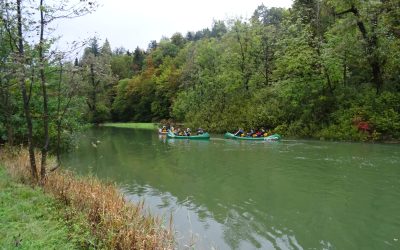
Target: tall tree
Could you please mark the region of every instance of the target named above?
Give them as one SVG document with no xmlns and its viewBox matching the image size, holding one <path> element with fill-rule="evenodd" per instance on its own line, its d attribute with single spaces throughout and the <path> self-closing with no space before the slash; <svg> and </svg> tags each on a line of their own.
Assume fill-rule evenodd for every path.
<svg viewBox="0 0 400 250">
<path fill-rule="evenodd" d="M 133 66 L 132 64 L 134 74 L 136 74 L 142 70 L 143 65 L 145 56 L 145 52 L 138 47 L 135 48 L 133 55 Z"/>
<path fill-rule="evenodd" d="M 249 90 L 249 82 L 251 77 L 253 73 L 251 69 L 252 67 L 250 52 L 252 49 L 252 44 L 250 34 L 250 29 L 249 24 L 245 22 L 241 22 L 240 20 L 235 20 L 232 28 L 234 32 L 234 36 L 238 46 L 238 52 L 239 56 L 238 65 L 240 69 L 242 81 L 243 86 L 246 91 Z"/>
<path fill-rule="evenodd" d="M 284 10 L 279 8 L 273 8 L 269 9 L 263 5 L 262 5 L 257 8 L 252 17 L 251 20 L 253 34 L 252 35 L 254 43 L 254 49 L 253 53 L 254 63 L 263 77 L 265 86 L 270 85 L 271 77 L 272 72 L 274 67 L 275 56 L 274 56 L 277 49 L 277 42 L 280 30 L 280 25 L 283 19 Z"/>
<path fill-rule="evenodd" d="M 46 22 L 44 18 L 44 12 L 46 7 L 43 4 L 45 0 L 40 0 L 40 4 L 39 8 L 40 12 L 40 26 L 38 51 L 39 55 L 39 65 L 40 79 L 42 91 L 43 105 L 43 121 L 44 139 L 44 143 L 41 152 L 41 170 L 40 172 L 42 182 L 46 173 L 46 162 L 49 144 L 49 121 L 48 98 L 45 71 L 45 64 L 44 45 L 45 47 L 44 32 Z"/>
<path fill-rule="evenodd" d="M 22 7 L 21 0 L 17 0 L 17 25 L 18 33 L 17 37 L 18 41 L 18 51 L 19 73 L 19 81 L 22 95 L 23 99 L 23 104 L 25 115 L 25 117 L 28 129 L 28 148 L 30 159 L 31 171 L 32 177 L 36 180 L 38 180 L 34 148 L 33 137 L 33 132 L 32 119 L 29 104 L 30 100 L 30 96 L 28 96 L 25 83 L 25 60 L 26 60 L 25 56 L 23 35 L 22 30 L 23 25 L 22 18 L 23 20 L 22 11 Z"/>
<path fill-rule="evenodd" d="M 49 150 L 49 121 L 50 117 L 48 105 L 48 95 L 46 73 L 45 75 L 46 62 L 49 58 L 45 56 L 49 52 L 46 48 L 47 44 L 51 39 L 44 37 L 45 29 L 55 20 L 65 18 L 74 18 L 89 13 L 94 10 L 94 2 L 88 1 L 82 1 L 74 3 L 71 7 L 68 2 L 62 2 L 61 4 L 55 5 L 51 3 L 45 4 L 44 0 L 40 0 L 39 9 L 40 18 L 39 23 L 39 42 L 38 46 L 39 68 L 40 80 L 42 92 L 43 106 L 43 112 L 42 116 L 43 122 L 43 130 L 44 140 L 41 152 L 41 169 L 40 173 L 42 182 L 44 180 L 46 173 L 46 166 L 47 154 Z"/>
<path fill-rule="evenodd" d="M 51 42 L 56 39 L 47 35 L 53 21 L 62 18 L 71 18 L 80 16 L 90 12 L 94 9 L 96 5 L 94 1 L 64 1 L 60 3 L 48 2 L 41 0 L 37 2 L 23 2 L 19 0 L 14 3 L 7 1 L 1 1 L 1 24 L 5 29 L 10 38 L 9 43 L 10 49 L 14 51 L 17 56 L 18 67 L 15 76 L 18 80 L 21 92 L 24 114 L 26 122 L 28 144 L 30 159 L 30 165 L 32 176 L 35 180 L 38 180 L 35 157 L 34 146 L 39 144 L 38 140 L 34 143 L 34 132 L 40 135 L 40 132 L 33 129 L 33 125 L 32 110 L 36 109 L 30 102 L 38 103 L 36 92 L 37 72 L 39 73 L 39 79 L 42 100 L 41 111 L 35 110 L 35 113 L 39 114 L 42 119 L 43 129 L 42 136 L 37 138 L 43 139 L 41 153 L 41 161 L 40 178 L 42 182 L 46 174 L 46 161 L 50 143 L 49 132 L 50 121 L 49 96 L 49 92 L 50 85 L 48 81 L 48 74 L 45 70 L 49 68 L 49 63 L 54 52 L 50 50 Z M 37 39 L 25 39 L 29 36 L 36 33 L 38 35 Z M 30 74 L 30 78 L 28 78 L 28 69 Z M 27 57 L 27 50 L 29 54 Z"/>
<path fill-rule="evenodd" d="M 93 123 L 97 124 L 110 118 L 110 113 L 109 109 L 111 96 L 110 92 L 114 79 L 112 75 L 110 51 L 108 41 L 105 43 L 104 50 L 99 47 L 97 38 L 92 38 L 88 48 L 87 47 L 81 60 L 84 72 L 84 78 L 87 82 L 86 89 L 86 102 L 88 106 L 89 121 Z"/>
<path fill-rule="evenodd" d="M 372 77 L 372 81 L 378 94 L 381 92 L 383 85 L 383 71 L 386 61 L 386 56 L 383 52 L 381 37 L 379 35 L 382 31 L 382 16 L 385 11 L 385 0 L 381 1 L 369 1 L 365 2 L 351 1 L 347 3 L 333 3 L 336 10 L 336 15 L 340 17 L 346 15 L 350 14 L 354 20 L 357 26 L 363 42 L 363 46 L 365 47 L 365 56 L 368 60 L 371 69 Z"/>
</svg>

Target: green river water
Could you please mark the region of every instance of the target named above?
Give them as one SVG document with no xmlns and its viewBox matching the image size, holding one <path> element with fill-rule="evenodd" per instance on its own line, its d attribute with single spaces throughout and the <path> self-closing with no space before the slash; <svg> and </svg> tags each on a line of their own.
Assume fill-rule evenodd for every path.
<svg viewBox="0 0 400 250">
<path fill-rule="evenodd" d="M 117 182 L 128 198 L 134 201 L 143 200 L 153 214 L 165 215 L 166 221 L 172 213 L 179 250 L 193 244 L 196 249 L 400 249 L 400 145 L 393 145 L 284 140 L 280 142 L 227 141 L 220 136 L 212 136 L 210 141 L 171 140 L 159 136 L 156 131 L 135 129 L 101 128 L 88 130 L 81 135 L 78 148 L 63 155 L 63 164 L 82 174 L 91 173 L 101 178 Z"/>
</svg>

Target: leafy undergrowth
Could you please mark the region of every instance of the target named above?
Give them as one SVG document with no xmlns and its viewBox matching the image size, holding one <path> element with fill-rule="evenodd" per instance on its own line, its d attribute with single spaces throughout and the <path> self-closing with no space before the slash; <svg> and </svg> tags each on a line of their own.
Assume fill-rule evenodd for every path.
<svg viewBox="0 0 400 250">
<path fill-rule="evenodd" d="M 126 249 L 174 249 L 174 238 L 171 220 L 167 229 L 163 224 L 161 218 L 152 216 L 143 209 L 144 204 L 134 204 L 126 200 L 123 195 L 119 192 L 115 185 L 110 183 L 104 183 L 93 177 L 79 177 L 72 173 L 64 170 L 57 169 L 57 170 L 48 174 L 46 180 L 43 185 L 43 190 L 50 194 L 58 200 L 59 205 L 65 208 L 64 219 L 74 231 L 81 231 L 80 234 L 84 241 L 77 241 L 76 244 L 83 248 Z M 16 179 L 27 184 L 31 183 L 29 169 L 29 158 L 27 150 L 23 149 L 18 149 L 18 153 L 13 149 L 1 155 L 0 161 L 4 163 L 9 173 Z"/>
</svg>

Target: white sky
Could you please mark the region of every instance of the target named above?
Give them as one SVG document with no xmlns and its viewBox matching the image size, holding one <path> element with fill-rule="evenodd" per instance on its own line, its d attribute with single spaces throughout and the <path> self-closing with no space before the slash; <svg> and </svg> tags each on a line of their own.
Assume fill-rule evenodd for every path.
<svg viewBox="0 0 400 250">
<path fill-rule="evenodd" d="M 60 45 L 76 40 L 80 40 L 91 37 L 95 35 L 101 39 L 108 39 L 113 49 L 121 46 L 132 51 L 138 46 L 143 49 L 147 49 L 148 44 L 151 40 L 155 40 L 159 41 L 162 36 L 170 37 L 176 32 L 181 32 L 184 37 L 188 31 L 197 31 L 207 27 L 211 28 L 213 20 L 226 20 L 230 18 L 237 17 L 250 18 L 257 7 L 263 3 L 266 7 L 284 7 L 288 8 L 292 5 L 292 0 L 194 0 L 123 0 L 99 0 L 101 6 L 95 13 L 75 19 L 69 20 L 63 20 L 57 27 L 57 32 L 63 37 L 60 41 Z"/>
</svg>

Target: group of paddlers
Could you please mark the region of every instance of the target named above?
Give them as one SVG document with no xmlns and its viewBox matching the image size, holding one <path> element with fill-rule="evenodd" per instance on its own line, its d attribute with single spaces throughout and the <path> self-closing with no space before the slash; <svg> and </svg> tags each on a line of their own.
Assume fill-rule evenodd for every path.
<svg viewBox="0 0 400 250">
<path fill-rule="evenodd" d="M 160 130 L 160 132 L 164 133 L 171 132 L 177 136 L 189 136 L 193 135 L 193 134 L 190 128 L 182 129 L 179 127 L 175 129 L 173 126 L 166 127 L 168 126 L 163 126 Z M 200 135 L 204 133 L 204 131 L 202 128 L 198 128 L 196 131 L 196 135 Z"/>
<path fill-rule="evenodd" d="M 266 131 L 264 128 L 260 128 L 259 130 L 250 129 L 250 131 L 249 132 L 245 132 L 242 128 L 239 128 L 234 134 L 235 136 L 244 137 L 266 137 L 270 135 L 271 133 L 270 131 Z"/>
</svg>

